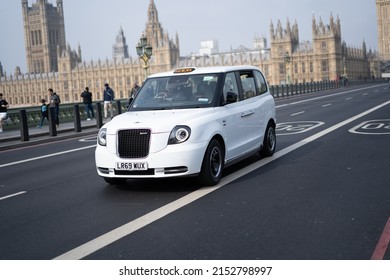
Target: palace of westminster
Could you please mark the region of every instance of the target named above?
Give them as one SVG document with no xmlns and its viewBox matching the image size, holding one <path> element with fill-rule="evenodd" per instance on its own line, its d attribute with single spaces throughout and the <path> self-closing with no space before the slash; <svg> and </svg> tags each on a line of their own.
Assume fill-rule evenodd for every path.
<svg viewBox="0 0 390 280">
<path fill-rule="evenodd" d="M 284 28 L 279 20 L 276 25 L 270 23 L 270 49 L 265 38 L 254 38 L 254 49 L 242 48 L 228 52 L 218 52 L 210 48 L 207 54 L 180 57 L 179 39 L 178 35 L 173 39 L 163 30 L 158 18 L 158 14 L 154 1 L 150 0 L 144 34 L 154 53 L 148 63 L 150 74 L 188 66 L 194 67 L 247 64 L 257 66 L 263 71 L 271 85 L 290 83 L 304 83 L 338 79 L 343 77 L 353 80 L 380 77 L 384 62 L 390 61 L 390 0 L 376 0 L 378 28 L 379 53 L 367 49 L 364 40 L 360 48 L 350 47 L 342 40 L 340 19 L 330 15 L 329 24 L 325 24 L 321 19 L 312 18 L 312 42 L 300 42 L 298 25 L 288 20 Z M 27 0 L 21 0 L 23 15 L 25 45 L 28 73 L 23 74 L 18 66 L 12 75 L 5 74 L 0 61 L 0 90 L 6 97 L 12 108 L 32 106 L 37 106 L 42 98 L 48 99 L 48 88 L 56 89 L 63 103 L 80 102 L 80 94 L 87 85 L 92 92 L 94 100 L 102 100 L 102 85 L 107 81 L 114 90 L 117 99 L 128 98 L 134 83 L 143 81 L 145 75 L 143 65 L 138 57 L 134 59 L 129 56 L 128 49 L 122 28 L 118 32 L 113 48 L 113 60 L 82 61 L 81 47 L 73 51 L 66 42 L 63 6 L 63 0 L 56 0 L 56 6 L 45 0 L 38 0 L 29 7 Z"/>
</svg>

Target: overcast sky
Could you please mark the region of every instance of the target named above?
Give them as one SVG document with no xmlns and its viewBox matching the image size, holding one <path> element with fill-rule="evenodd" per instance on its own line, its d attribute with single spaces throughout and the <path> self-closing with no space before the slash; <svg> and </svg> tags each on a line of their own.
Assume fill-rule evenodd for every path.
<svg viewBox="0 0 390 280">
<path fill-rule="evenodd" d="M 299 29 L 300 41 L 312 41 L 312 31 L 311 26 L 313 14 L 318 22 L 321 17 L 324 23 L 328 25 L 331 13 L 335 17 L 339 16 L 341 21 L 342 39 L 350 46 L 361 47 L 364 38 L 368 49 L 377 50 L 377 28 L 375 0 L 246 0 L 154 0 L 163 29 L 173 38 L 178 32 L 180 43 L 180 52 L 181 56 L 198 53 L 201 41 L 214 39 L 219 41 L 219 51 L 226 51 L 241 45 L 252 48 L 254 36 L 265 36 L 270 44 L 269 33 L 271 19 L 275 25 L 280 18 L 284 29 L 288 17 L 292 25 L 296 19 Z M 135 46 L 145 26 L 150 0 L 63 0 L 66 38 L 72 49 L 76 49 L 80 43 L 83 60 L 88 61 L 102 59 L 112 59 L 112 48 L 118 31 L 122 26 L 129 48 L 129 52 L 132 57 L 136 57 Z M 20 66 L 23 73 L 27 71 L 26 64 L 21 0 L 0 0 L 0 60 L 6 73 L 13 73 L 16 66 Z M 29 7 L 38 0 L 29 0 Z M 49 3 L 56 5 L 56 0 L 48 0 Z"/>
</svg>

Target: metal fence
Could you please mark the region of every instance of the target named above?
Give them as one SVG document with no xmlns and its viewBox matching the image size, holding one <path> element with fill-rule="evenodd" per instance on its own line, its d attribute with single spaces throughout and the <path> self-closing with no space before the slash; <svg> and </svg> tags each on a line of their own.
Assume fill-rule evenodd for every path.
<svg viewBox="0 0 390 280">
<path fill-rule="evenodd" d="M 381 79 L 377 79 L 375 80 L 361 80 L 348 82 L 348 84 L 342 84 L 336 81 L 329 81 L 293 84 L 289 84 L 273 86 L 270 86 L 270 92 L 274 98 L 283 98 L 296 95 L 330 90 L 346 86 L 351 86 L 384 83 L 388 81 Z M 8 112 L 8 118 L 4 125 L 6 130 L 20 129 L 22 123 L 20 110 L 25 110 L 27 115 L 27 127 L 35 127 L 40 123 L 41 115 L 41 106 L 34 106 L 25 108 L 9 109 Z M 79 108 L 80 120 L 86 120 L 87 118 L 83 103 L 73 103 L 71 104 L 61 104 L 59 114 L 59 118 L 61 123 L 73 122 L 75 118 L 74 113 L 74 108 L 77 104 Z M 126 99 L 118 100 L 113 104 L 114 115 L 117 115 L 126 110 Z M 97 103 L 94 103 L 94 108 L 95 112 L 99 107 L 102 111 L 104 106 L 97 106 Z"/>
<path fill-rule="evenodd" d="M 27 116 L 27 123 L 28 127 L 35 127 L 40 124 L 41 116 L 41 106 L 35 106 L 31 107 L 13 109 L 9 109 L 7 113 L 8 117 L 3 127 L 7 130 L 20 129 L 22 121 L 20 112 L 25 109 Z M 83 103 L 72 103 L 67 104 L 60 104 L 59 117 L 60 123 L 74 122 L 74 108 L 77 104 L 79 108 L 80 120 L 87 120 L 87 115 L 85 112 L 85 107 Z M 122 112 L 126 109 L 126 100 L 119 100 L 113 103 L 113 109 L 114 115 L 120 114 Z M 93 105 L 95 111 L 100 107 L 101 109 L 101 114 L 103 114 L 103 106 L 98 106 L 96 102 Z"/>
<path fill-rule="evenodd" d="M 370 80 L 360 80 L 344 82 L 334 81 L 326 81 L 305 83 L 293 84 L 287 84 L 274 86 L 270 86 L 270 91 L 274 98 L 280 98 L 302 94 L 317 92 L 335 89 L 345 87 L 363 85 L 385 83 L 388 81 L 381 79 L 372 79 Z"/>
</svg>

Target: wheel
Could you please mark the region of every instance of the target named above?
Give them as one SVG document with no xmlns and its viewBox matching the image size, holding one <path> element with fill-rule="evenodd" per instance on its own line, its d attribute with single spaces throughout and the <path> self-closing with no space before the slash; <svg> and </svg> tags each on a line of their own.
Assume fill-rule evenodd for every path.
<svg viewBox="0 0 390 280">
<path fill-rule="evenodd" d="M 198 177 L 198 180 L 201 185 L 208 186 L 216 185 L 220 180 L 222 176 L 222 173 L 224 165 L 224 156 L 223 149 L 221 145 L 218 141 L 214 139 L 210 143 L 207 148 L 202 164 L 201 171 Z"/>
<path fill-rule="evenodd" d="M 109 184 L 113 185 L 117 185 L 124 184 L 125 183 L 127 179 L 123 178 L 113 178 L 103 177 L 104 180 Z"/>
<path fill-rule="evenodd" d="M 267 127 L 266 132 L 264 137 L 262 149 L 261 148 L 260 154 L 265 157 L 268 157 L 273 155 L 276 147 L 276 136 L 275 127 L 273 124 L 269 123 Z"/>
</svg>

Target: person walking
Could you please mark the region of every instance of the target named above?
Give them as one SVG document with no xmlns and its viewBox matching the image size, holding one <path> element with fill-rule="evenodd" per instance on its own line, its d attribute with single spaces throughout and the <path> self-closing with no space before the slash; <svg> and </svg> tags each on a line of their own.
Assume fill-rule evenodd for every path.
<svg viewBox="0 0 390 280">
<path fill-rule="evenodd" d="M 114 100 L 114 91 L 110 88 L 108 83 L 105 83 L 104 96 L 103 95 L 104 107 L 104 118 L 107 118 L 108 116 L 108 109 L 110 110 L 110 114 L 111 120 L 113 117 L 113 109 L 112 104 Z"/>
<path fill-rule="evenodd" d="M 135 82 L 131 91 L 131 97 L 134 98 L 135 98 L 140 88 L 140 87 L 136 81 L 136 84 Z"/>
<path fill-rule="evenodd" d="M 140 88 L 140 86 L 136 83 L 134 83 L 133 87 L 130 93 L 130 97 L 127 99 L 126 104 L 126 108 L 129 108 L 132 102 L 138 93 L 138 92 Z"/>
<path fill-rule="evenodd" d="M 85 111 L 85 112 L 87 115 L 87 121 L 91 120 L 91 116 L 93 118 L 95 118 L 92 102 L 92 93 L 90 92 L 88 87 L 86 87 L 84 92 L 81 93 L 81 96 L 83 100 Z"/>
<path fill-rule="evenodd" d="M 59 125 L 59 105 L 61 102 L 60 97 L 52 90 L 54 89 L 49 88 L 48 90 L 50 94 L 50 103 L 49 108 L 54 108 L 54 112 L 55 112 L 54 116 L 54 120 L 58 129 Z"/>
<path fill-rule="evenodd" d="M 41 118 L 40 123 L 37 127 L 41 128 L 43 126 L 45 118 L 46 119 L 49 121 L 48 116 L 48 112 L 49 106 L 50 105 L 46 104 L 46 100 L 45 99 L 41 99 Z"/>
<path fill-rule="evenodd" d="M 3 128 L 4 120 L 7 119 L 7 110 L 9 107 L 9 105 L 7 101 L 3 98 L 3 94 L 1 92 L 0 95 L 0 132 L 3 132 Z"/>
</svg>

